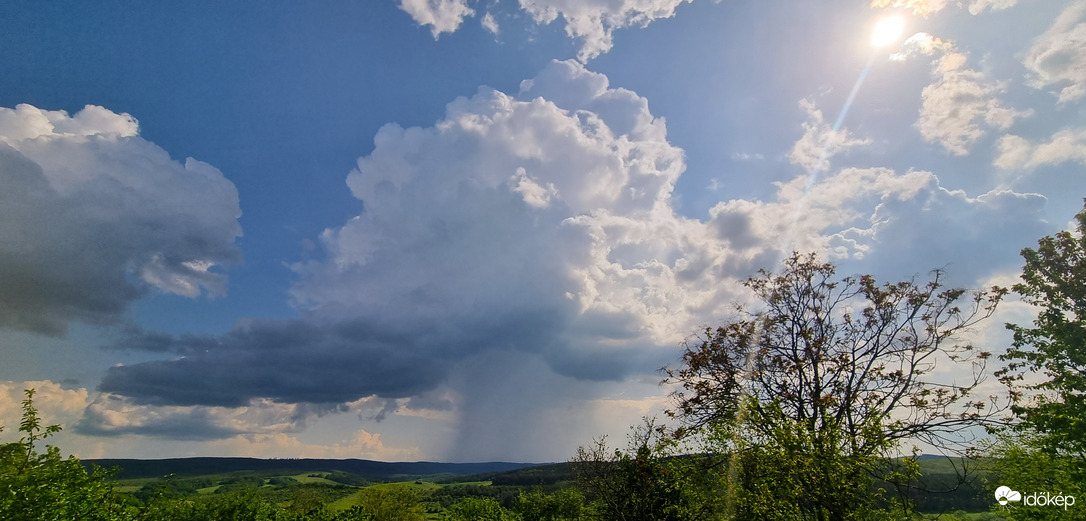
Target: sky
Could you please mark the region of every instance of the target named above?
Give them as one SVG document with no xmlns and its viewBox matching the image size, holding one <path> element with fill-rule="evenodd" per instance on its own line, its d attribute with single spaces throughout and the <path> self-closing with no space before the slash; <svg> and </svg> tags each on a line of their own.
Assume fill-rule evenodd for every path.
<svg viewBox="0 0 1086 521">
<path fill-rule="evenodd" d="M 627 430 L 670 404 L 660 368 L 679 364 L 683 342 L 703 328 L 735 319 L 735 305 L 752 303 L 741 283 L 762 268 L 774 270 L 791 251 L 816 252 L 846 275 L 869 273 L 883 281 L 922 280 L 942 268 L 950 284 L 971 289 L 1013 284 L 1021 268 L 1020 249 L 1069 226 L 1086 193 L 1086 3 L 1060 0 L 613 0 L 404 0 L 249 3 L 201 1 L 156 3 L 0 1 L 0 425 L 0 440 L 14 439 L 23 389 L 33 388 L 45 421 L 64 425 L 54 443 L 82 458 L 220 456 L 364 458 L 392 461 L 565 461 L 601 435 L 620 445 Z M 1010 300 L 972 338 L 997 354 L 1010 342 L 1002 323 L 1029 321 L 1029 307 Z M 874 29 L 897 16 L 900 35 Z M 960 369 L 940 367 L 951 381 Z"/>
</svg>

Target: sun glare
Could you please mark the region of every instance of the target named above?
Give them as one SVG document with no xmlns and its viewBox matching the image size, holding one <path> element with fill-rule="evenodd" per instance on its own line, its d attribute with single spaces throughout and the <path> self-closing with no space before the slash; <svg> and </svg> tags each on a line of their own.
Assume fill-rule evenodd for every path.
<svg viewBox="0 0 1086 521">
<path fill-rule="evenodd" d="M 871 45 L 875 47 L 882 47 L 890 45 L 894 43 L 899 39 L 903 32 L 905 27 L 905 19 L 901 16 L 891 16 L 879 20 L 874 26 L 871 38 Z"/>
</svg>

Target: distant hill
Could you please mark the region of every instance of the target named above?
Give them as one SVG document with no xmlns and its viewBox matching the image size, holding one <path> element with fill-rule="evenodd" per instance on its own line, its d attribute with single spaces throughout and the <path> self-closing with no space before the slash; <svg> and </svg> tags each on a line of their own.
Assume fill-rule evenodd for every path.
<svg viewBox="0 0 1086 521">
<path fill-rule="evenodd" d="M 87 459 L 81 461 L 89 467 L 95 465 L 105 468 L 120 467 L 120 471 L 114 475 L 115 479 L 150 478 L 168 475 L 189 476 L 226 473 L 244 471 L 283 471 L 287 470 L 300 472 L 341 471 L 359 475 L 373 481 L 382 481 L 396 479 L 411 479 L 427 476 L 454 476 L 497 473 L 537 466 L 531 463 L 494 462 L 476 463 L 398 462 L 385 462 L 356 459 L 273 459 L 196 457 L 192 458 L 153 459 Z"/>
<path fill-rule="evenodd" d="M 490 481 L 493 486 L 539 486 L 554 485 L 564 482 L 574 481 L 575 477 L 570 463 L 552 463 L 527 466 L 511 470 L 494 471 L 465 476 L 460 476 L 444 480 L 446 482 L 475 481 Z"/>
</svg>

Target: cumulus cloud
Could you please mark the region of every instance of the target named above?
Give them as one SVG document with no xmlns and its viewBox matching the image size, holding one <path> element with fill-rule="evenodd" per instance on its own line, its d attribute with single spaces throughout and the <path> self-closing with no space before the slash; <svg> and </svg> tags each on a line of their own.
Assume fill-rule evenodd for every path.
<svg viewBox="0 0 1086 521">
<path fill-rule="evenodd" d="M 135 118 L 92 105 L 73 115 L 60 111 L 48 111 L 24 104 L 12 109 L 0 107 L 0 270 L 6 275 L 0 282 L 0 327 L 53 335 L 62 335 L 71 319 L 100 324 L 114 322 L 129 304 L 152 289 L 192 297 L 203 293 L 220 294 L 225 291 L 226 277 L 212 268 L 241 260 L 234 241 L 240 235 L 238 195 L 234 187 L 215 167 L 190 158 L 182 164 L 171 159 L 166 151 L 139 137 Z"/>
<path fill-rule="evenodd" d="M 1030 115 L 1032 111 L 1019 111 L 1004 106 L 998 98 L 1004 91 L 1003 85 L 988 79 L 984 73 L 967 67 L 968 54 L 956 50 L 953 42 L 937 38 L 927 33 L 918 33 L 907 39 L 904 44 L 905 50 L 890 57 L 895 60 L 903 60 L 916 55 L 938 56 L 933 65 L 932 75 L 935 81 L 923 89 L 920 113 L 916 126 L 922 137 L 929 142 L 937 143 L 951 154 L 961 156 L 967 155 L 971 147 L 992 128 L 1005 130 L 1011 127 L 1017 119 Z"/>
<path fill-rule="evenodd" d="M 684 167 L 682 151 L 667 143 L 665 124 L 649 112 L 647 101 L 629 90 L 610 88 L 606 78 L 572 61 L 554 62 L 512 96 L 483 87 L 475 96 L 450 102 L 446 116 L 431 127 L 405 129 L 391 124 L 377 132 L 374 149 L 347 178 L 352 193 L 363 201 L 364 212 L 321 235 L 322 258 L 293 266 L 300 278 L 292 293 L 304 316 L 292 321 L 252 320 L 219 337 L 175 337 L 134 330 L 116 347 L 147 349 L 180 357 L 111 368 L 98 388 L 141 406 L 243 408 L 262 398 L 278 403 L 345 403 L 374 396 L 386 401 L 378 413 L 442 414 L 454 407 L 457 417 L 478 411 L 487 390 L 452 389 L 452 399 L 432 400 L 455 382 L 467 388 L 483 380 L 458 377 L 484 360 L 542 368 L 568 381 L 601 382 L 649 373 L 674 360 L 677 343 L 733 286 L 709 283 L 725 277 L 711 228 L 676 215 L 668 202 L 674 184 Z M 512 384 L 502 398 L 512 403 L 530 399 Z M 500 379 L 511 372 L 510 367 L 487 367 Z"/>
<path fill-rule="evenodd" d="M 89 394 L 86 388 L 69 388 L 57 382 L 42 380 L 17 382 L 7 381 L 0 381 L 0 424 L 5 427 L 4 431 L 9 434 L 18 427 L 18 421 L 22 413 L 22 402 L 25 398 L 24 390 L 33 389 L 35 393 L 33 400 L 43 424 L 67 424 L 77 418 L 89 402 Z"/>
<path fill-rule="evenodd" d="M 1001 169 L 1031 169 L 1048 165 L 1056 165 L 1067 162 L 1078 162 L 1086 165 L 1086 128 L 1061 129 L 1046 141 L 1034 142 L 1020 136 L 1011 134 L 1001 137 L 997 145 L 998 155 L 993 164 Z"/>
<path fill-rule="evenodd" d="M 667 201 L 684 164 L 681 151 L 667 143 L 663 121 L 653 118 L 644 99 L 629 91 L 610 88 L 604 76 L 586 71 L 578 62 L 554 62 L 513 96 L 488 89 L 450 103 L 445 118 L 432 127 L 405 129 L 389 124 L 375 136 L 375 148 L 348 177 L 348 185 L 366 210 L 339 228 L 327 230 L 320 239 L 327 258 L 294 266 L 301 279 L 291 293 L 308 318 L 292 321 L 249 321 L 221 338 L 175 338 L 138 332 L 118 346 L 183 354 L 182 358 L 111 368 L 99 389 L 128 396 L 149 404 L 241 406 L 260 396 L 283 402 L 343 402 L 367 396 L 406 397 L 432 390 L 457 362 L 484 350 L 513 349 L 550 358 L 555 368 L 587 379 L 611 379 L 660 366 L 649 350 L 657 339 L 673 343 L 678 331 L 660 326 L 685 313 L 681 290 L 653 288 L 680 275 L 691 277 L 704 261 L 685 258 L 683 251 L 697 252 L 681 229 L 699 227 L 674 215 Z M 569 363 L 565 356 L 581 356 L 584 363 Z"/>
<path fill-rule="evenodd" d="M 950 0 L 872 0 L 871 4 L 872 8 L 902 8 L 907 9 L 918 15 L 927 16 L 937 13 L 951 4 Z M 974 15 L 982 13 L 986 10 L 1003 10 L 1015 6 L 1019 0 L 972 0 L 968 6 L 968 11 Z M 960 6 L 962 2 L 956 2 Z"/>
<path fill-rule="evenodd" d="M 577 0 L 520 0 L 520 6 L 532 16 L 537 23 L 549 24 L 561 16 L 565 22 L 565 30 L 568 36 L 581 40 L 582 44 L 577 57 L 584 62 L 610 50 L 613 45 L 613 30 L 631 26 L 646 26 L 656 20 L 674 16 L 676 8 L 681 4 L 693 0 L 621 0 L 613 2 L 585 2 Z"/>
<path fill-rule="evenodd" d="M 420 25 L 429 25 L 436 41 L 442 33 L 450 33 L 455 32 L 466 17 L 474 16 L 475 12 L 467 6 L 466 0 L 400 0 L 400 8 L 406 12 Z"/>
<path fill-rule="evenodd" d="M 802 99 L 799 106 L 806 112 L 808 120 L 803 124 L 804 134 L 795 144 L 789 156 L 791 161 L 809 171 L 826 171 L 829 167 L 831 158 L 854 147 L 870 144 L 870 139 L 851 138 L 847 129 L 835 129 L 825 122 L 822 113 L 810 99 Z"/>
<path fill-rule="evenodd" d="M 1038 88 L 1058 87 L 1058 103 L 1065 104 L 1079 99 L 1086 95 L 1086 4 L 1072 2 L 1058 17 L 1054 24 L 1041 36 L 1034 43 L 1023 59 L 1023 64 L 1032 72 L 1032 84 Z"/>
</svg>

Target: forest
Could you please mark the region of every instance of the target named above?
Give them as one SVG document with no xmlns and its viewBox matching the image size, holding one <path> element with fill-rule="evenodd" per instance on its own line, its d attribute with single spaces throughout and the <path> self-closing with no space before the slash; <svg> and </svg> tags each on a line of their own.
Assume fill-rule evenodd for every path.
<svg viewBox="0 0 1086 521">
<path fill-rule="evenodd" d="M 86 464 L 47 442 L 62 426 L 44 424 L 34 404 L 34 389 L 27 389 L 17 426 L 18 440 L 0 446 L 0 519 L 23 520 L 514 520 L 699 520 L 1086 519 L 1086 246 L 1086 208 L 1076 216 L 1077 229 L 1041 238 L 1036 247 L 1024 249 L 1021 281 L 1012 287 L 971 290 L 944 287 L 944 273 L 933 270 L 927 280 L 881 283 L 868 275 L 838 277 L 835 266 L 811 254 L 793 253 L 778 271 L 763 270 L 745 283 L 760 305 L 738 309 L 735 320 L 700 332 L 685 343 L 681 365 L 664 369 L 664 380 L 675 388 L 666 420 L 647 419 L 618 447 L 605 438 L 588 441 L 564 464 L 472 474 L 468 467 L 436 475 L 437 468 L 379 472 L 326 467 L 305 468 L 278 459 L 242 470 L 208 467 L 215 461 L 192 462 L 167 476 L 138 475 L 137 469 Z M 1011 295 L 1034 307 L 1037 317 L 1029 324 L 1006 324 L 1014 336 L 1012 346 L 973 346 L 963 335 L 988 317 Z M 997 377 L 1006 394 L 979 397 L 978 388 L 988 374 Z M 953 363 L 968 378 L 945 381 L 935 367 Z M 937 449 L 941 457 L 920 452 L 920 444 Z"/>
</svg>

